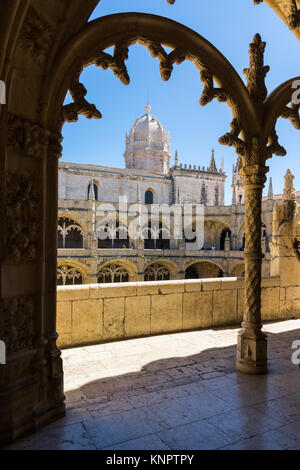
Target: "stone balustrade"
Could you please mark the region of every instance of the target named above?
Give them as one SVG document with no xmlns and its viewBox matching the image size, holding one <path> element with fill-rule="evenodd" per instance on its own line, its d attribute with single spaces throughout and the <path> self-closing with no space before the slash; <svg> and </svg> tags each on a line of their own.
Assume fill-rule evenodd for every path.
<svg viewBox="0 0 300 470">
<path fill-rule="evenodd" d="M 57 330 L 59 334 L 59 347 L 65 347 L 133 338 L 157 334 L 241 324 L 244 304 L 244 280 L 240 278 L 219 278 L 217 279 L 185 280 L 150 282 L 135 282 L 120 284 L 95 284 L 75 286 L 58 286 L 57 291 Z M 264 321 L 300 318 L 300 286 L 281 286 L 279 277 L 269 277 L 262 280 L 262 317 Z"/>
</svg>

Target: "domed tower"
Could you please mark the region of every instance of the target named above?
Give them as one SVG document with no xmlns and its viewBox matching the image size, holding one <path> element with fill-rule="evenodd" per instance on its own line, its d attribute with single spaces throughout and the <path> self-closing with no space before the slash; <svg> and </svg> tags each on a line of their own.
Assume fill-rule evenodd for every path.
<svg viewBox="0 0 300 470">
<path fill-rule="evenodd" d="M 170 149 L 170 136 L 157 118 L 150 114 L 151 106 L 147 104 L 146 109 L 146 113 L 140 118 L 136 120 L 129 134 L 126 133 L 126 151 L 124 155 L 127 169 L 135 169 L 164 174 L 168 174 L 170 169 L 170 162 L 171 158 Z"/>
</svg>

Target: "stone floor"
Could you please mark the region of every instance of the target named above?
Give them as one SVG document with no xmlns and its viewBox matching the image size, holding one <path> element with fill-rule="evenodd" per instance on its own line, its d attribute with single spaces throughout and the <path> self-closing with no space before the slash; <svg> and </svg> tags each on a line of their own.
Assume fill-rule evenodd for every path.
<svg viewBox="0 0 300 470">
<path fill-rule="evenodd" d="M 48 426 L 43 431 L 10 445 L 7 449 L 63 449 L 160 450 L 227 449 L 300 449 L 300 368 L 291 362 L 292 342 L 300 339 L 300 319 L 279 323 L 269 324 L 264 327 L 269 337 L 269 374 L 265 376 L 247 376 L 235 371 L 236 329 L 218 329 L 159 336 L 67 350 L 63 351 L 67 413 L 65 418 Z"/>
</svg>

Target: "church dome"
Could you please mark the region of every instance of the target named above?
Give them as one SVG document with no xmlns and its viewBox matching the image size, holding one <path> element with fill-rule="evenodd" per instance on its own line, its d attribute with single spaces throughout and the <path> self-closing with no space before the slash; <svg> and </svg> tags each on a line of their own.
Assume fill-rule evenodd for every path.
<svg viewBox="0 0 300 470">
<path fill-rule="evenodd" d="M 127 137 L 127 150 L 144 150 L 149 149 L 161 151 L 169 151 L 169 138 L 163 126 L 156 117 L 151 114 L 150 115 L 151 107 L 149 104 L 146 107 L 146 113 L 140 118 L 136 120 L 130 132 L 129 137 Z"/>
</svg>

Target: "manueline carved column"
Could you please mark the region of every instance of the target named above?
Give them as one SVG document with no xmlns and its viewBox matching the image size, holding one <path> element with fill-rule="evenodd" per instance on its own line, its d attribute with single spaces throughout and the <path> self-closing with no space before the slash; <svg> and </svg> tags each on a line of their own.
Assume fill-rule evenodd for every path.
<svg viewBox="0 0 300 470">
<path fill-rule="evenodd" d="M 265 373 L 267 370 L 267 343 L 266 336 L 261 330 L 262 326 L 261 321 L 261 264 L 264 256 L 261 247 L 261 226 L 262 192 L 266 179 L 267 167 L 258 164 L 256 165 L 246 165 L 241 171 L 242 178 L 245 191 L 245 249 L 244 253 L 245 263 L 245 301 L 244 320 L 242 324 L 242 329 L 239 333 L 238 337 L 237 360 L 237 369 L 243 372 L 250 373 Z"/>
</svg>

